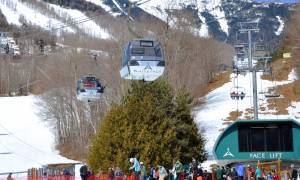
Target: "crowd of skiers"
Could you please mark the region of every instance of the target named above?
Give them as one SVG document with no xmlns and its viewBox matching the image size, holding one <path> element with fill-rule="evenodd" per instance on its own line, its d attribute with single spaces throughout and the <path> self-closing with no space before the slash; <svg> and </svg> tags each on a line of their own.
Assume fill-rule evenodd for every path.
<svg viewBox="0 0 300 180">
<path fill-rule="evenodd" d="M 166 169 L 163 165 L 159 165 L 155 166 L 151 164 L 144 164 L 143 162 L 139 162 L 136 158 L 130 158 L 129 160 L 132 165 L 129 169 L 129 172 L 126 176 L 124 173 L 119 167 L 109 168 L 108 173 L 108 179 L 111 180 L 125 180 L 123 179 L 132 180 L 182 180 L 186 179 L 203 180 L 211 180 L 211 173 L 208 173 L 205 169 L 204 172 L 201 166 L 194 159 L 191 164 L 187 165 L 183 165 L 180 161 L 174 161 L 173 168 L 171 169 Z M 89 171 L 87 166 L 83 165 L 80 169 L 80 175 L 82 180 L 94 180 L 98 178 L 95 176 Z"/>
<path fill-rule="evenodd" d="M 227 168 L 219 166 L 214 170 L 214 179 L 219 180 L 298 180 L 300 179 L 299 174 L 299 170 L 296 169 L 293 164 L 289 167 L 284 170 L 280 171 L 276 168 L 272 169 L 266 169 L 262 166 L 258 164 L 258 165 L 254 166 L 248 165 L 245 167 L 243 163 L 239 163 L 235 166 L 230 168 L 227 167 Z"/>
<path fill-rule="evenodd" d="M 211 173 L 206 172 L 208 171 L 202 169 L 201 165 L 199 164 L 194 160 L 193 161 L 193 162 L 188 165 L 184 165 L 179 161 L 174 161 L 174 163 L 172 169 L 166 169 L 163 165 L 159 165 L 155 166 L 152 164 L 144 164 L 143 162 L 139 162 L 136 158 L 130 158 L 129 160 L 132 165 L 129 169 L 130 172 L 126 177 L 119 168 L 110 168 L 109 171 L 109 180 L 121 180 L 125 179 L 134 180 L 182 180 L 186 179 L 201 180 L 211 180 Z"/>
<path fill-rule="evenodd" d="M 129 160 L 132 165 L 129 169 L 130 173 L 126 175 L 117 167 L 113 168 L 109 168 L 108 177 L 109 180 L 173 180 L 300 180 L 299 174 L 299 170 L 296 169 L 293 164 L 285 170 L 279 171 L 276 168 L 272 169 L 266 169 L 262 166 L 258 164 L 254 166 L 248 165 L 245 166 L 243 163 L 238 163 L 237 165 L 230 167 L 218 166 L 214 168 L 209 172 L 207 170 L 203 170 L 200 163 L 198 163 L 194 160 L 189 165 L 184 165 L 179 161 L 175 161 L 173 165 L 172 169 L 166 169 L 164 166 L 160 165 L 155 166 L 151 164 L 144 164 L 143 162 L 139 162 L 136 158 L 130 158 Z M 87 165 L 80 167 L 80 173 L 82 180 L 94 180 L 94 175 L 92 179 L 88 177 L 92 174 L 88 170 Z"/>
<path fill-rule="evenodd" d="M 168 170 L 163 166 L 161 165 L 154 166 L 151 164 L 146 165 L 142 162 L 140 162 L 135 158 L 130 158 L 130 162 L 134 164 L 130 167 L 130 170 L 134 170 L 131 173 L 131 179 L 129 180 L 140 180 L 138 179 L 145 180 L 163 180 L 167 179 L 178 180 L 189 179 L 206 180 L 210 180 L 208 172 L 202 169 L 201 165 L 199 164 L 194 160 L 191 164 L 187 165 L 183 165 L 180 161 L 174 161 L 173 168 Z"/>
</svg>

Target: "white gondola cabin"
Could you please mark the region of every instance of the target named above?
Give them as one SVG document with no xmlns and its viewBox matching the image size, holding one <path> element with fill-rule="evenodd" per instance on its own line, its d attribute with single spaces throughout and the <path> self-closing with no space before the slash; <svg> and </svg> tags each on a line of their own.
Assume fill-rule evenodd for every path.
<svg viewBox="0 0 300 180">
<path fill-rule="evenodd" d="M 126 44 L 123 50 L 122 61 L 122 67 L 120 71 L 121 77 L 125 79 L 136 80 L 153 81 L 158 78 L 163 74 L 165 66 L 165 61 L 161 44 L 157 41 L 140 39 L 130 41 Z"/>
<path fill-rule="evenodd" d="M 84 76 L 80 78 L 77 83 L 77 99 L 81 101 L 89 101 L 87 102 L 99 100 L 103 92 L 104 88 L 96 77 L 92 76 Z"/>
</svg>

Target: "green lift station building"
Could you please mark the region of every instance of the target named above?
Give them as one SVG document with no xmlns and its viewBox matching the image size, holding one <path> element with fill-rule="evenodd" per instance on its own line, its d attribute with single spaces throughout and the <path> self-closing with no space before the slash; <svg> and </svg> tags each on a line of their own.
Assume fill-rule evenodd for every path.
<svg viewBox="0 0 300 180">
<path fill-rule="evenodd" d="M 265 120 L 259 119 L 261 120 L 238 120 L 233 123 L 226 128 L 219 137 L 216 142 L 214 148 L 214 154 L 216 159 L 219 160 L 232 162 L 239 161 L 266 161 L 273 160 L 294 161 L 300 160 L 300 125 L 297 121 L 290 119 L 286 119 L 282 120 L 272 119 Z"/>
</svg>

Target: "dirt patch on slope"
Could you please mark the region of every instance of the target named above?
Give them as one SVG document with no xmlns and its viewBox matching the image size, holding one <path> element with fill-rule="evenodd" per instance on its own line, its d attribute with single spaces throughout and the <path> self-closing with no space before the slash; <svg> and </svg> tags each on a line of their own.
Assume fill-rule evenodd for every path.
<svg viewBox="0 0 300 180">
<path fill-rule="evenodd" d="M 224 120 L 225 122 L 223 124 L 233 121 L 237 120 L 243 113 L 243 111 L 234 111 L 230 112 L 228 117 Z"/>
<path fill-rule="evenodd" d="M 277 86 L 276 90 L 280 93 L 282 98 L 278 98 L 270 99 L 267 100 L 268 104 L 268 108 L 272 110 L 276 110 L 278 112 L 275 114 L 288 114 L 288 112 L 287 108 L 293 104 L 290 104 L 294 101 L 299 102 L 300 100 L 300 94 L 297 90 L 300 82 L 300 80 L 297 80 L 293 82 L 285 85 L 283 85 Z"/>
<path fill-rule="evenodd" d="M 293 63 L 291 59 L 279 59 L 275 61 L 273 61 L 271 67 L 272 65 L 272 75 L 262 75 L 261 77 L 262 79 L 272 81 L 272 80 L 279 81 L 283 81 L 288 79 L 288 76 L 291 71 L 293 67 Z"/>
<path fill-rule="evenodd" d="M 211 82 L 209 82 L 206 86 L 201 88 L 201 92 L 198 93 L 200 94 L 197 94 L 197 98 L 199 95 L 199 97 L 203 96 L 216 89 L 220 87 L 226 83 L 230 81 L 230 76 L 231 72 L 227 71 L 222 73 L 221 73 L 215 76 Z M 205 102 L 201 99 L 197 100 L 194 105 L 200 105 L 204 103 Z"/>
<path fill-rule="evenodd" d="M 204 89 L 205 94 L 207 94 L 207 93 L 212 91 L 220 87 L 226 83 L 230 81 L 230 76 L 231 72 L 224 72 L 214 77 L 214 78 Z"/>
</svg>

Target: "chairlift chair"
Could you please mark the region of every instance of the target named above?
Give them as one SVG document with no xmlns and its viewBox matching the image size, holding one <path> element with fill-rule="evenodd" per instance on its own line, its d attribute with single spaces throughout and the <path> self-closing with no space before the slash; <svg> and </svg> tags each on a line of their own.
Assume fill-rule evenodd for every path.
<svg viewBox="0 0 300 180">
<path fill-rule="evenodd" d="M 280 94 L 276 92 L 274 87 L 270 87 L 272 88 L 267 88 L 267 90 L 266 90 L 264 95 L 265 95 L 266 98 L 273 98 L 280 97 Z"/>
<path fill-rule="evenodd" d="M 239 69 L 239 71 L 245 71 L 249 70 L 249 68 L 248 61 L 242 61 L 238 59 L 235 59 L 234 62 L 233 67 L 237 69 Z"/>
<path fill-rule="evenodd" d="M 238 67 L 234 67 L 232 71 L 234 73 L 238 75 L 244 75 L 244 77 L 247 73 L 247 71 L 243 69 L 239 69 Z"/>
<path fill-rule="evenodd" d="M 245 93 L 245 88 L 241 87 L 233 87 L 232 89 L 231 87 L 230 94 L 231 98 L 234 100 L 243 100 L 246 94 Z"/>
<path fill-rule="evenodd" d="M 245 45 L 243 44 L 235 44 L 234 46 L 235 52 L 237 59 L 238 60 L 239 60 L 243 61 L 245 57 Z"/>
<path fill-rule="evenodd" d="M 263 75 L 272 75 L 272 67 L 265 67 L 263 73 Z"/>
<path fill-rule="evenodd" d="M 78 80 L 77 85 L 77 99 L 81 101 L 89 101 L 87 102 L 99 100 L 104 90 L 104 86 L 102 86 L 98 79 L 94 76 L 90 75 L 86 76 L 83 76 Z"/>
<path fill-rule="evenodd" d="M 266 45 L 260 44 L 255 44 L 255 51 L 266 51 Z"/>
</svg>

